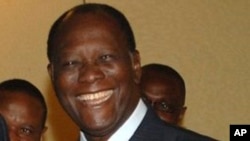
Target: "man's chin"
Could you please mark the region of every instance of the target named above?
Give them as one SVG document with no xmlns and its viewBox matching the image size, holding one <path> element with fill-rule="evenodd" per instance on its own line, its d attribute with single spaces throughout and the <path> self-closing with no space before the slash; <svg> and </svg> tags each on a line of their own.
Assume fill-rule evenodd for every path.
<svg viewBox="0 0 250 141">
<path fill-rule="evenodd" d="M 115 132 L 113 131 L 112 130 L 107 128 L 108 127 L 101 127 L 103 128 L 99 127 L 100 128 L 95 127 L 97 128 L 90 128 L 83 130 L 82 130 L 87 138 L 96 138 L 96 139 L 100 138 L 105 139 L 105 138 L 107 139 Z"/>
</svg>

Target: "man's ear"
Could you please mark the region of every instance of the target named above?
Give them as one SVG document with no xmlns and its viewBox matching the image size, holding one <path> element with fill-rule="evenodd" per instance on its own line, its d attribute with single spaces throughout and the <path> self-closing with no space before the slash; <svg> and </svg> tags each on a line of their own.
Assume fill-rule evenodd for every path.
<svg viewBox="0 0 250 141">
<path fill-rule="evenodd" d="M 179 115 L 178 120 L 178 122 L 181 126 L 183 123 L 184 117 L 187 107 L 186 106 L 182 108 Z"/>
<path fill-rule="evenodd" d="M 140 63 L 141 59 L 140 61 L 140 55 L 138 51 L 136 49 L 133 53 L 133 65 L 132 63 L 134 70 L 135 73 L 134 76 L 135 74 L 134 79 L 135 83 L 139 84 L 141 76 L 141 61 Z"/>
<path fill-rule="evenodd" d="M 185 105 L 182 109 L 181 113 L 182 117 L 183 120 L 185 113 L 187 109 L 187 107 Z"/>
<path fill-rule="evenodd" d="M 47 66 L 47 69 L 50 77 L 53 82 L 54 80 L 54 69 L 53 64 L 49 63 Z"/>
</svg>

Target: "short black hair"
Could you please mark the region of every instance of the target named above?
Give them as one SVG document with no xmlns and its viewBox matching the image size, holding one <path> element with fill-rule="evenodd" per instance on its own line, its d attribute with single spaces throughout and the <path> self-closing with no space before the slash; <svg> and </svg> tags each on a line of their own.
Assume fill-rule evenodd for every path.
<svg viewBox="0 0 250 141">
<path fill-rule="evenodd" d="M 151 63 L 151 64 L 144 65 L 142 68 L 142 76 L 141 78 L 143 82 L 144 77 L 147 77 L 149 72 L 151 71 L 155 71 L 153 72 L 156 73 L 164 74 L 164 76 L 166 76 L 170 78 L 172 78 L 178 82 L 180 87 L 181 87 L 182 93 L 183 91 L 184 101 L 185 101 L 186 88 L 185 87 L 185 82 L 181 75 L 174 69 L 171 67 L 167 65 L 155 63 Z"/>
<path fill-rule="evenodd" d="M 23 92 L 28 95 L 35 98 L 36 99 L 41 103 L 43 110 L 43 121 L 42 125 L 45 126 L 45 124 L 47 117 L 47 106 L 44 98 L 42 94 L 37 87 L 33 85 L 33 84 L 26 80 L 20 79 L 9 79 L 11 80 L 7 80 L 0 83 L 0 94 L 5 91 L 10 92 Z"/>
<path fill-rule="evenodd" d="M 100 14 L 112 17 L 117 23 L 120 29 L 123 33 L 125 37 L 130 51 L 133 52 L 135 51 L 136 47 L 134 35 L 131 27 L 126 17 L 121 12 L 114 8 L 105 4 L 89 3 L 85 4 L 83 4 L 76 6 L 71 9 L 67 11 L 63 14 L 55 21 L 50 30 L 47 42 L 47 56 L 50 62 L 52 62 L 52 59 L 56 49 L 53 46 L 53 42 L 62 23 L 67 16 L 68 15 L 92 13 L 100 13 Z"/>
</svg>

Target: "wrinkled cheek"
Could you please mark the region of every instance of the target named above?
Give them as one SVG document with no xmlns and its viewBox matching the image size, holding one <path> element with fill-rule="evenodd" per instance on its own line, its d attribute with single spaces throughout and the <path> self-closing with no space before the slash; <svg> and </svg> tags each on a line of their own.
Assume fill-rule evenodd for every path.
<svg viewBox="0 0 250 141">
<path fill-rule="evenodd" d="M 69 71 L 67 72 L 59 72 L 56 78 L 57 78 L 58 82 L 62 84 L 61 85 L 68 87 L 67 86 L 67 85 L 71 85 L 75 83 L 78 79 L 78 73 L 75 71 Z"/>
<path fill-rule="evenodd" d="M 76 81 L 76 75 L 59 74 L 56 78 L 55 83 L 55 87 L 57 98 L 58 96 L 59 101 L 66 111 L 68 112 L 72 110 L 74 109 L 72 108 L 76 106 L 73 105 L 74 89 L 74 88 Z"/>
<path fill-rule="evenodd" d="M 61 73 L 59 72 L 57 76 L 56 74 L 55 81 L 55 87 L 58 93 L 59 91 L 60 95 L 62 93 L 66 94 L 66 95 L 73 92 L 73 89 L 75 85 L 76 87 L 77 77 L 79 75 L 72 73 Z"/>
</svg>

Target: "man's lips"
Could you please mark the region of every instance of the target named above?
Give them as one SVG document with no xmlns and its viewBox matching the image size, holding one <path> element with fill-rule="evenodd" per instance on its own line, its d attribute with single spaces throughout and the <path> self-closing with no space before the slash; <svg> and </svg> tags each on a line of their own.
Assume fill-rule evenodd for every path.
<svg viewBox="0 0 250 141">
<path fill-rule="evenodd" d="M 114 92 L 113 90 L 106 90 L 108 91 L 103 91 L 95 93 L 88 94 L 84 94 L 77 96 L 77 99 L 89 105 L 97 105 L 102 103 L 110 98 Z"/>
</svg>

